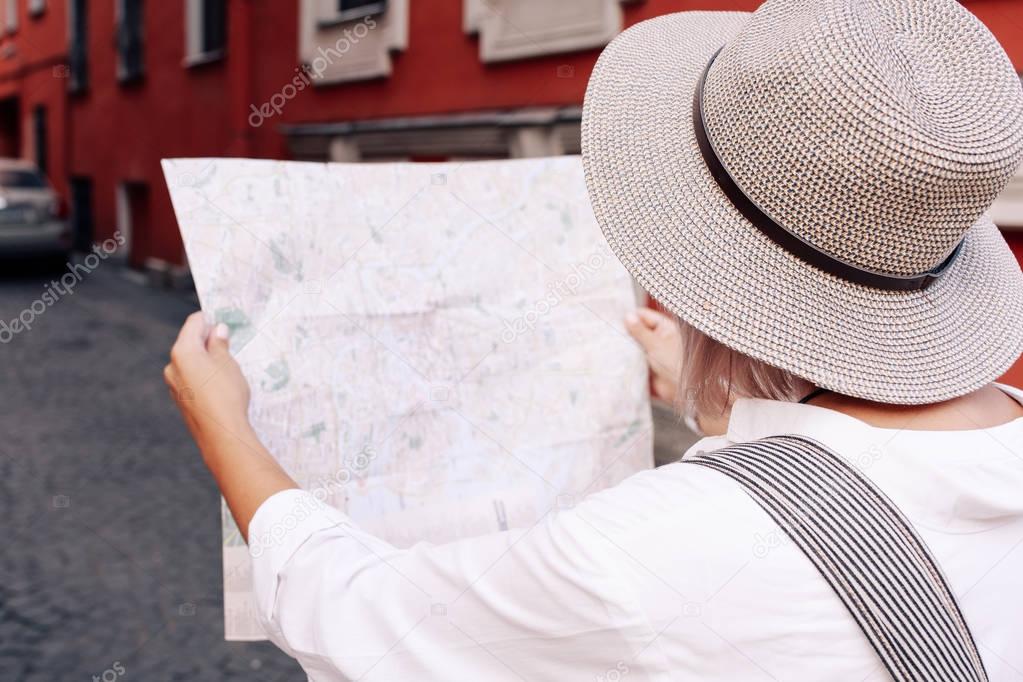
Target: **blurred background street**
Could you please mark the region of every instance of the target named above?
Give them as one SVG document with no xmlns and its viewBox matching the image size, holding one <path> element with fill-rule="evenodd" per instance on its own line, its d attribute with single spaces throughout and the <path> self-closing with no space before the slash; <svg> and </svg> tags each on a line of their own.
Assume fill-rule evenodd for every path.
<svg viewBox="0 0 1023 682">
<path fill-rule="evenodd" d="M 228 643 L 223 641 L 218 493 L 169 398 L 161 376 L 167 352 L 182 320 L 197 306 L 183 294 L 157 291 L 128 280 L 114 264 L 105 264 L 35 320 L 33 326 L 3 346 L 0 400 L 0 512 L 7 533 L 0 559 L 0 681 L 91 680 L 120 664 L 132 680 L 305 680 L 297 665 L 269 643 Z M 30 263 L 6 267 L 0 282 L 0 319 L 10 320 L 40 295 L 53 275 Z"/>
</svg>

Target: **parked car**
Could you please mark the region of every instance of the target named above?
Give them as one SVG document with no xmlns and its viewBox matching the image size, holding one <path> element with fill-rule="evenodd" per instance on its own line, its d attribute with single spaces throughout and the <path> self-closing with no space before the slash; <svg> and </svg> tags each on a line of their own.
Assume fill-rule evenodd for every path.
<svg viewBox="0 0 1023 682">
<path fill-rule="evenodd" d="M 71 248 L 71 235 L 66 205 L 37 167 L 31 162 L 15 159 L 0 159 L 0 256 L 67 257 Z"/>
</svg>

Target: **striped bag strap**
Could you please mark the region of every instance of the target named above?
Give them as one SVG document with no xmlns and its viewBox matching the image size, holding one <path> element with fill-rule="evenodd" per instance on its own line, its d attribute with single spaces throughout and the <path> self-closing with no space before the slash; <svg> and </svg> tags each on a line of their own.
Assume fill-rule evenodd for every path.
<svg viewBox="0 0 1023 682">
<path fill-rule="evenodd" d="M 895 681 L 965 680 L 985 682 L 988 676 L 960 607 L 932 554 L 899 509 L 863 474 L 830 449 L 811 439 L 789 435 L 771 437 L 685 458 L 681 461 L 713 469 L 733 478 L 773 518 L 818 569 L 852 615 Z"/>
</svg>

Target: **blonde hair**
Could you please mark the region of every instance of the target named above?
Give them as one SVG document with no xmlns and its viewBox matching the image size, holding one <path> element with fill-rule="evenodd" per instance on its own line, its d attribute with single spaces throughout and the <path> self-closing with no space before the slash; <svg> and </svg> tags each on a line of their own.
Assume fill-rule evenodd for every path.
<svg viewBox="0 0 1023 682">
<path fill-rule="evenodd" d="M 815 387 L 812 383 L 782 370 L 738 352 L 711 338 L 680 318 L 678 322 L 682 343 L 682 356 L 678 395 L 680 403 L 679 408 L 685 414 L 698 420 L 718 418 L 740 397 L 761 398 L 793 402 L 798 401 Z"/>
</svg>

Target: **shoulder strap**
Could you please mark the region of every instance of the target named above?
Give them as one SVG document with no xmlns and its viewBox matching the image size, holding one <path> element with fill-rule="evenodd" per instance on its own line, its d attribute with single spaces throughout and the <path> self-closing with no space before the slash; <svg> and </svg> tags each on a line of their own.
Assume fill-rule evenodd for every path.
<svg viewBox="0 0 1023 682">
<path fill-rule="evenodd" d="M 799 436 L 776 436 L 685 458 L 683 462 L 711 468 L 733 478 L 773 518 L 816 567 L 848 609 L 895 681 L 965 680 L 985 682 L 988 678 L 974 641 L 957 602 L 932 554 L 899 509 L 865 476 L 836 453 L 816 441 Z"/>
</svg>

